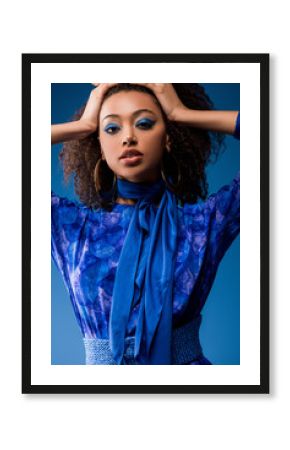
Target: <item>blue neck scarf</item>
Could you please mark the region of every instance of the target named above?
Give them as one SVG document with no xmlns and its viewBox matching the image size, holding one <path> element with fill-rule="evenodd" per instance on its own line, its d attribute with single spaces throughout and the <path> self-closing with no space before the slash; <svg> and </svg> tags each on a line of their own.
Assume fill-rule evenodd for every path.
<svg viewBox="0 0 290 450">
<path fill-rule="evenodd" d="M 175 196 L 167 189 L 162 179 L 152 184 L 144 183 L 135 183 L 118 179 L 117 186 L 119 197 L 137 200 L 121 253 L 115 279 L 109 328 L 110 347 L 116 364 L 126 364 L 124 356 L 126 332 L 130 313 L 136 304 L 140 302 L 139 313 L 136 327 L 134 356 L 138 364 L 171 364 L 172 308 L 173 280 L 177 238 L 177 204 Z M 161 198 L 158 209 L 154 203 L 155 197 Z"/>
</svg>

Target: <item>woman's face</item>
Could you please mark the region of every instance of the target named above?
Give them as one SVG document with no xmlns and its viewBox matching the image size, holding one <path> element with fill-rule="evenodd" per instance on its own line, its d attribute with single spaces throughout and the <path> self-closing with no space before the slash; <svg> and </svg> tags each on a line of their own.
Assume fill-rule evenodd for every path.
<svg viewBox="0 0 290 450">
<path fill-rule="evenodd" d="M 100 110 L 99 121 L 99 138 L 102 151 L 108 165 L 118 178 L 125 179 L 132 182 L 147 182 L 156 181 L 160 176 L 160 163 L 167 140 L 165 124 L 159 107 L 150 94 L 136 91 L 121 91 L 107 98 L 104 102 Z"/>
</svg>

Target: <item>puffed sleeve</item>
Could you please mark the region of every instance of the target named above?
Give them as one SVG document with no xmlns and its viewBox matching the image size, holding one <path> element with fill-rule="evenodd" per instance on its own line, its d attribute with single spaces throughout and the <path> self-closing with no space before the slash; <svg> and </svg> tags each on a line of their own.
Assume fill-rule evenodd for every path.
<svg viewBox="0 0 290 450">
<path fill-rule="evenodd" d="M 217 193 L 210 195 L 206 202 L 209 214 L 209 242 L 211 250 L 212 263 L 214 260 L 217 264 L 221 260 L 227 250 L 240 231 L 240 175 L 239 171 L 231 183 L 221 188 Z"/>
<path fill-rule="evenodd" d="M 82 237 L 82 233 L 86 220 L 88 212 L 88 208 L 84 207 L 78 203 L 57 195 L 52 190 L 51 195 L 51 248 L 52 258 L 56 265 L 64 276 L 73 269 Z"/>
</svg>

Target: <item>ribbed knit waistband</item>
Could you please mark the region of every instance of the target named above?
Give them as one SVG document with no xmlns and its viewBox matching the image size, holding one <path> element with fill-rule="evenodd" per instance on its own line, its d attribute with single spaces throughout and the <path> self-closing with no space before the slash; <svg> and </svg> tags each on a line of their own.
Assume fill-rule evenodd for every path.
<svg viewBox="0 0 290 450">
<path fill-rule="evenodd" d="M 173 329 L 172 338 L 172 364 L 177 365 L 186 364 L 199 358 L 202 354 L 202 350 L 199 339 L 199 330 L 201 322 L 201 314 L 197 318 L 183 326 Z M 116 365 L 116 363 L 113 359 L 109 343 L 109 339 L 87 338 L 83 338 L 86 355 L 86 365 Z M 125 340 L 124 364 L 133 365 L 138 364 L 134 358 L 135 337 L 127 337 Z"/>
</svg>

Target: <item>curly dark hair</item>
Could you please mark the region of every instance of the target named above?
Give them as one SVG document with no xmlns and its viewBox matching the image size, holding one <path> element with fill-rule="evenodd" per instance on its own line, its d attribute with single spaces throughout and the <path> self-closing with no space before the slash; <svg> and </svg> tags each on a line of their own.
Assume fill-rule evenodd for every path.
<svg viewBox="0 0 290 450">
<path fill-rule="evenodd" d="M 169 121 L 154 93 L 145 86 L 127 83 L 121 83 L 110 88 L 104 95 L 104 100 L 115 93 L 122 91 L 135 91 L 144 92 L 152 95 L 160 107 L 165 123 L 171 146 L 170 153 L 164 151 L 163 162 L 164 171 L 167 179 L 171 180 L 170 188 L 175 194 L 182 205 L 186 202 L 195 203 L 200 199 L 204 200 L 208 194 L 208 185 L 205 170 L 206 165 L 216 159 L 219 153 L 223 148 L 224 135 L 220 133 L 215 133 Z M 96 188 L 94 174 L 96 165 L 101 158 L 101 150 L 97 131 L 83 139 L 65 142 L 59 155 L 64 171 L 64 177 L 66 184 L 70 176 L 74 174 L 74 189 L 81 202 L 87 206 L 93 208 L 102 207 L 110 211 L 115 203 L 117 197 L 116 190 L 112 191 L 112 196 L 102 195 Z M 190 109 L 205 110 L 215 109 L 212 102 L 201 85 L 197 84 L 189 84 L 177 83 L 172 85 L 184 105 Z M 110 192 L 114 179 L 114 174 L 105 162 L 102 166 L 102 192 Z M 77 120 L 81 117 L 86 105 L 85 103 L 73 116 L 71 120 Z M 177 186 L 178 176 L 179 181 Z"/>
</svg>

